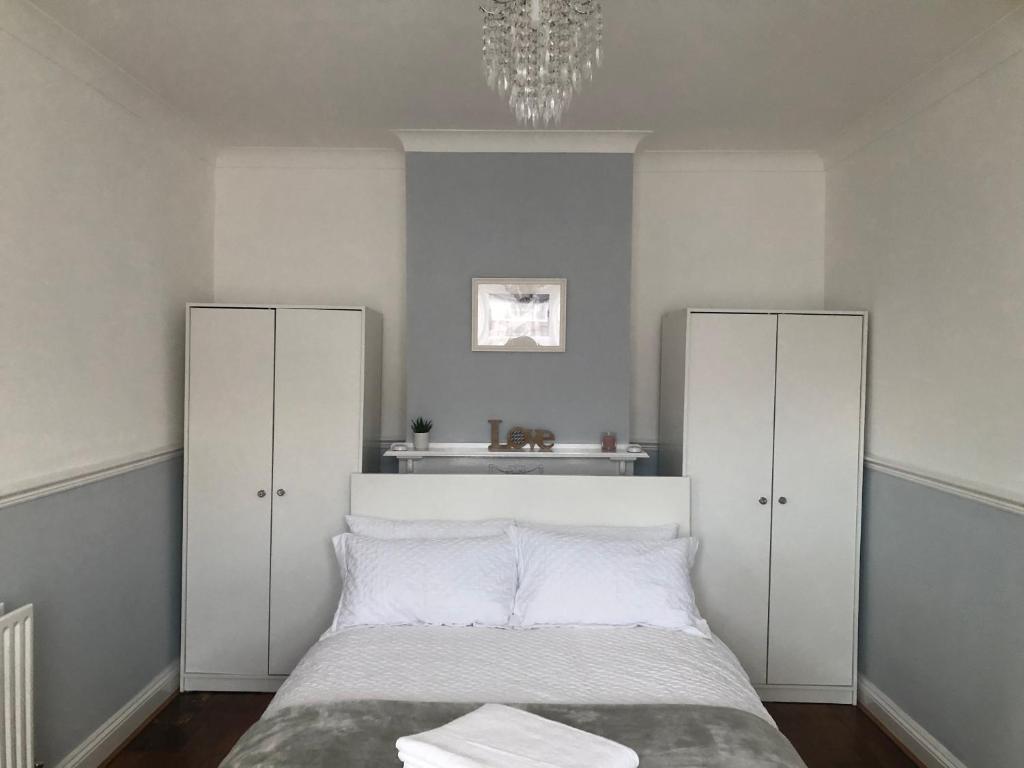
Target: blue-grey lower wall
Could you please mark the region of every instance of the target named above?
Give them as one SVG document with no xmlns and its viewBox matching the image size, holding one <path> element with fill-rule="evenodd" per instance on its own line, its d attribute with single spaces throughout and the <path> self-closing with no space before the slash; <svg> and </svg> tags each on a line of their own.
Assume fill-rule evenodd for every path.
<svg viewBox="0 0 1024 768">
<path fill-rule="evenodd" d="M 971 768 L 1019 768 L 1024 757 L 1024 517 L 873 470 L 866 471 L 864 500 L 860 651 L 860 672 Z"/>
<path fill-rule="evenodd" d="M 37 738 L 37 758 L 51 767 L 89 735 L 179 656 L 179 643 L 182 462 L 179 458 L 0 510 L 0 598 L 11 608 L 31 601 L 35 606 Z"/>
<path fill-rule="evenodd" d="M 621 442 L 629 440 L 630 338 L 630 294 L 633 160 L 632 155 L 411 153 L 406 157 L 407 225 L 407 415 L 433 418 L 435 441 L 486 442 L 490 439 L 488 418 L 504 418 L 504 426 L 545 427 L 553 430 L 560 442 L 598 443 L 602 431 L 616 431 Z M 471 352 L 471 279 L 475 277 L 567 278 L 566 352 L 560 353 Z"/>
</svg>

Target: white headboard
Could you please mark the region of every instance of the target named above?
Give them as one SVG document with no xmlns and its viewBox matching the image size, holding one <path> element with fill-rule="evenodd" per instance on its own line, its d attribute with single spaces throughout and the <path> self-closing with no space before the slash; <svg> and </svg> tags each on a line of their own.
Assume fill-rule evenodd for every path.
<svg viewBox="0 0 1024 768">
<path fill-rule="evenodd" d="M 681 535 L 688 535 L 690 527 L 690 482 L 688 477 L 548 476 L 543 475 L 353 474 L 351 480 L 351 514 L 403 519 L 458 519 L 513 518 L 521 521 L 587 525 L 650 525 L 678 523 Z"/>
</svg>

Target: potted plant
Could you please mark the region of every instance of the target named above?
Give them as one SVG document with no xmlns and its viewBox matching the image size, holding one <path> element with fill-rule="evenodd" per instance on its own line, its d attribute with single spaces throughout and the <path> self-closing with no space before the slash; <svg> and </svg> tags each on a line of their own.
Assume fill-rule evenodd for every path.
<svg viewBox="0 0 1024 768">
<path fill-rule="evenodd" d="M 432 421 L 421 417 L 418 417 L 412 420 L 411 425 L 413 436 L 413 441 L 414 449 L 418 451 L 425 451 L 429 449 L 430 432 L 431 432 L 433 425 Z"/>
</svg>

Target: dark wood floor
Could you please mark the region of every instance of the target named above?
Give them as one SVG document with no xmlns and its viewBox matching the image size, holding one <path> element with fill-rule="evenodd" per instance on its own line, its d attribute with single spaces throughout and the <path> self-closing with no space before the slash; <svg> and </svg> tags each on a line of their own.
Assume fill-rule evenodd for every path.
<svg viewBox="0 0 1024 768">
<path fill-rule="evenodd" d="M 213 693 L 179 694 L 117 755 L 106 764 L 106 768 L 215 768 L 247 728 L 259 718 L 271 699 L 270 694 Z M 914 768 L 915 764 L 861 711 L 853 707 L 828 705 L 770 704 L 768 708 L 782 731 L 792 742 L 810 768 Z"/>
<path fill-rule="evenodd" d="M 862 711 L 855 707 L 839 705 L 768 703 L 766 707 L 778 725 L 810 768 L 916 768 L 916 764 Z"/>
</svg>

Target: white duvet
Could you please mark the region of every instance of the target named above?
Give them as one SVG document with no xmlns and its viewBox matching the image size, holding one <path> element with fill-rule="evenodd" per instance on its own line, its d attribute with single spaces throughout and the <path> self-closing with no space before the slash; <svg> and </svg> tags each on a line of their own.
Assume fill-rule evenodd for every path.
<svg viewBox="0 0 1024 768">
<path fill-rule="evenodd" d="M 553 627 L 524 630 L 472 627 L 406 626 L 350 627 L 325 636 L 306 654 L 270 704 L 265 717 L 285 707 L 359 699 L 501 703 L 617 704 L 670 703 L 721 706 L 746 711 L 772 722 L 736 658 L 719 639 L 695 637 L 671 630 L 636 627 Z"/>
</svg>

